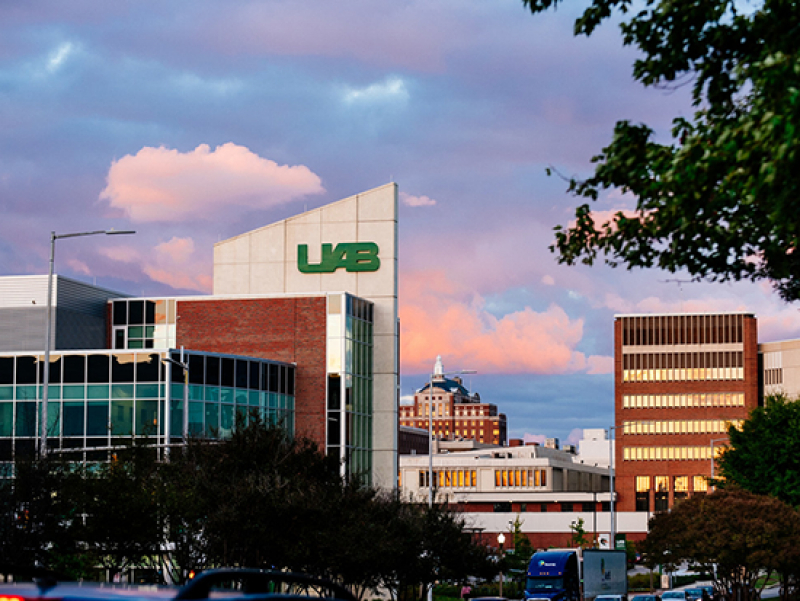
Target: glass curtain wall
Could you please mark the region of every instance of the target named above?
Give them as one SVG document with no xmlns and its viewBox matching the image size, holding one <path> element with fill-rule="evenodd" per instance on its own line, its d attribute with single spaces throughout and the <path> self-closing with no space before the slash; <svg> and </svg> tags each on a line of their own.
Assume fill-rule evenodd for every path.
<svg viewBox="0 0 800 601">
<path fill-rule="evenodd" d="M 267 422 L 284 428 L 290 435 L 294 435 L 295 389 L 295 366 L 287 364 L 255 359 L 205 353 L 171 351 L 172 361 L 188 363 L 188 391 L 185 390 L 185 377 L 182 367 L 170 363 L 170 435 L 173 443 L 179 443 L 184 437 L 184 426 L 188 427 L 188 436 L 219 438 L 229 437 L 236 424 L 246 425 L 254 412 Z M 183 405 L 186 394 L 189 402 L 188 422 L 184 421 Z"/>
<path fill-rule="evenodd" d="M 327 453 L 340 456 L 344 475 L 359 475 L 369 484 L 371 478 L 372 465 L 373 393 L 373 340 L 374 306 L 371 302 L 346 294 L 333 294 L 328 296 L 327 342 L 328 348 L 327 431 Z"/>
<path fill-rule="evenodd" d="M 181 359 L 178 351 L 131 351 L 51 353 L 48 413 L 48 450 L 76 461 L 105 461 L 114 447 L 123 446 L 135 437 L 152 437 L 160 445 L 166 444 L 166 423 L 170 423 L 171 443 L 183 441 L 183 369 L 163 361 L 169 355 L 176 360 Z M 244 425 L 255 410 L 268 422 L 281 425 L 294 434 L 294 411 L 295 369 L 293 365 L 262 360 L 194 352 L 185 355 L 189 363 L 189 436 L 227 437 L 239 418 Z M 38 446 L 44 356 L 25 354 L 0 356 L 0 476 L 10 476 L 14 459 L 35 456 Z"/>
</svg>

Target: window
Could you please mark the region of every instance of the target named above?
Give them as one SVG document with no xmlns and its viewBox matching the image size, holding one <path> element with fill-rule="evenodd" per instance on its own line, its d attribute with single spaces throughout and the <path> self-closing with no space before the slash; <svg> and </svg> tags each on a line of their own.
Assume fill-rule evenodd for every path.
<svg viewBox="0 0 800 601">
<path fill-rule="evenodd" d="M 708 482 L 705 476 L 697 476 L 697 475 L 693 477 L 693 489 L 695 493 L 706 493 L 708 489 Z"/>
<path fill-rule="evenodd" d="M 646 512 L 650 510 L 650 476 L 637 476 L 635 483 L 636 488 L 635 507 L 635 511 Z"/>
<path fill-rule="evenodd" d="M 675 476 L 673 482 L 674 500 L 684 499 L 688 497 L 689 485 L 689 480 L 688 476 Z"/>
<path fill-rule="evenodd" d="M 574 507 L 573 503 L 569 502 L 563 502 L 559 505 L 561 505 L 561 512 L 572 512 L 574 511 Z"/>
<path fill-rule="evenodd" d="M 669 476 L 655 476 L 655 511 L 658 512 L 668 510 Z"/>
</svg>

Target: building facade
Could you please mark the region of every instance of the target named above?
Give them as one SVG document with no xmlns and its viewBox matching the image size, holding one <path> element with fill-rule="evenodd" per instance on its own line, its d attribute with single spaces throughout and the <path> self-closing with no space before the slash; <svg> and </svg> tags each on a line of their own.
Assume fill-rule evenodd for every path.
<svg viewBox="0 0 800 601">
<path fill-rule="evenodd" d="M 482 443 L 504 446 L 507 442 L 507 422 L 505 414 L 499 413 L 496 404 L 482 402 L 478 393 L 470 393 L 464 386 L 461 377 L 446 378 L 443 374 L 443 368 L 440 356 L 436 363 L 431 381 L 415 392 L 413 405 L 400 405 L 400 426 L 429 430 L 429 420 L 432 415 L 432 432 L 435 438 L 441 440 L 472 439 Z"/>
<path fill-rule="evenodd" d="M 372 303 L 372 353 L 370 368 L 373 385 L 371 405 L 371 481 L 380 487 L 393 488 L 397 480 L 399 377 L 399 331 L 397 305 L 398 226 L 397 185 L 392 183 L 324 206 L 217 243 L 214 249 L 214 296 L 275 296 L 322 293 L 346 292 Z M 338 380 L 338 392 L 326 392 L 333 403 L 338 398 L 345 402 L 351 393 L 353 381 L 345 375 Z M 342 346 L 328 351 L 328 357 L 349 357 L 352 351 L 346 339 L 342 337 Z M 330 374 L 341 372 L 340 365 L 328 364 Z M 343 318 L 332 313 L 329 317 L 332 323 Z M 333 379 L 328 386 L 335 386 Z"/>
<path fill-rule="evenodd" d="M 784 394 L 793 399 L 800 397 L 800 340 L 796 339 L 759 344 L 760 373 L 762 385 L 762 392 L 764 396 L 774 394 Z"/>
<path fill-rule="evenodd" d="M 614 329 L 615 351 L 615 447 L 616 487 L 619 511 L 652 513 L 669 509 L 677 499 L 707 492 L 713 457 L 727 439 L 727 429 L 730 424 L 738 425 L 759 402 L 757 323 L 754 315 L 747 313 L 719 313 L 715 314 L 652 314 L 615 316 Z"/>
<path fill-rule="evenodd" d="M 56 276 L 53 297 L 53 334 L 48 411 L 48 448 L 98 457 L 126 437 L 153 435 L 165 445 L 180 443 L 189 435 L 226 436 L 237 416 L 253 410 L 316 442 L 324 452 L 340 457 L 343 474 L 359 474 L 365 482 L 389 488 L 396 486 L 398 370 L 397 327 L 397 186 L 389 184 L 219 243 L 214 250 L 214 295 L 164 298 L 135 298 Z M 47 276 L 0 278 L 0 462 L 9 462 L 35 448 L 40 430 Z M 60 367 L 82 361 L 83 370 Z M 81 349 L 75 356 L 63 351 Z M 98 433 L 105 422 L 105 436 Z"/>
<path fill-rule="evenodd" d="M 461 511 L 469 528 L 480 534 L 487 544 L 496 544 L 496 535 L 501 532 L 508 533 L 511 525 L 519 518 L 521 530 L 537 548 L 570 546 L 572 524 L 582 518 L 586 532 L 593 534 L 609 533 L 610 529 L 610 485 L 608 468 L 585 463 L 575 454 L 558 449 L 532 445 L 509 447 L 477 448 L 456 452 L 448 444 L 448 452 L 435 453 L 433 457 L 433 479 L 436 501 L 447 503 Z M 427 456 L 403 455 L 400 459 L 400 476 L 399 487 L 403 498 L 419 502 L 428 500 L 429 460 Z M 642 538 L 646 532 L 646 516 L 634 514 L 617 514 L 617 530 L 630 533 L 630 538 Z"/>
<path fill-rule="evenodd" d="M 109 303 L 110 325 L 109 337 L 115 349 L 170 348 L 201 349 L 208 352 L 267 359 L 292 365 L 297 372 L 290 432 L 312 439 L 326 454 L 339 456 L 345 473 L 369 474 L 371 466 L 373 384 L 372 380 L 373 334 L 373 305 L 369 301 L 344 293 L 332 293 L 250 298 L 209 296 L 149 299 L 133 298 L 113 300 Z M 190 384 L 203 384 L 202 373 L 203 358 L 197 358 L 197 372 L 191 362 L 189 372 Z"/>
</svg>

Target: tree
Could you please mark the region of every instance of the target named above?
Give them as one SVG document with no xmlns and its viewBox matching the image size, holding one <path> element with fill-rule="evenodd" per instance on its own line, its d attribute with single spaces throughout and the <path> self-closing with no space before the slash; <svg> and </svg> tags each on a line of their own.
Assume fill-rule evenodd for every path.
<svg viewBox="0 0 800 601">
<path fill-rule="evenodd" d="M 0 562 L 10 574 L 17 570 L 27 570 L 38 565 L 57 570 L 65 576 L 78 578 L 85 575 L 85 566 L 74 560 L 80 554 L 69 530 L 76 517 L 68 498 L 69 481 L 71 477 L 69 467 L 63 463 L 49 458 L 43 460 L 33 459 L 16 461 L 14 479 L 0 480 Z"/>
<path fill-rule="evenodd" d="M 685 269 L 696 279 L 718 280 L 765 279 L 788 301 L 800 299 L 800 253 L 795 251 L 800 245 L 800 58 L 799 43 L 800 10 L 793 0 L 764 0 L 743 5 L 735 0 L 706 0 L 699 2 L 648 0 L 636 9 L 630 0 L 594 0 L 575 24 L 575 34 L 590 35 L 600 23 L 616 12 L 624 16 L 620 25 L 624 45 L 635 45 L 644 55 L 633 63 L 633 76 L 646 86 L 678 86 L 690 83 L 696 112 L 692 118 L 674 118 L 671 144 L 657 143 L 649 126 L 618 121 L 611 143 L 592 159 L 596 164 L 594 174 L 586 180 L 571 179 L 568 190 L 578 198 L 597 200 L 600 190 L 615 188 L 636 198 L 636 209 L 631 215 L 617 212 L 611 220 L 596 222 L 588 202 L 576 208 L 576 223 L 566 228 L 558 226 L 552 251 L 558 254 L 558 262 L 593 264 L 600 253 L 611 266 L 656 267 L 672 272 Z M 534 14 L 555 7 L 563 0 L 522 0 Z"/>
<path fill-rule="evenodd" d="M 149 440 L 142 442 L 137 441 L 127 448 L 116 451 L 111 461 L 93 469 L 84 465 L 77 472 L 79 478 L 72 487 L 69 500 L 80 519 L 76 519 L 72 525 L 71 532 L 75 539 L 81 542 L 86 552 L 96 558 L 97 562 L 112 573 L 123 572 L 131 567 L 152 566 L 159 555 L 163 538 L 157 500 L 157 482 L 159 465 L 156 459 L 156 453 Z"/>
<path fill-rule="evenodd" d="M 718 470 L 721 477 L 718 486 L 734 485 L 753 492 L 772 495 L 795 507 L 800 507 L 800 401 L 791 401 L 784 395 L 766 396 L 764 407 L 755 407 L 740 428 L 729 427 L 729 446 L 717 460 Z"/>
<path fill-rule="evenodd" d="M 523 580 L 527 571 L 529 562 L 534 552 L 534 549 L 527 535 L 522 532 L 522 521 L 518 514 L 512 524 L 513 544 L 513 549 L 505 555 L 506 571 L 511 573 L 516 578 Z"/>
<path fill-rule="evenodd" d="M 570 541 L 570 546 L 583 548 L 588 545 L 590 541 L 587 537 L 587 533 L 584 526 L 584 522 L 583 518 L 578 518 L 577 520 L 571 523 L 569 527 L 571 532 Z"/>
<path fill-rule="evenodd" d="M 683 561 L 714 575 L 714 585 L 717 592 L 725 597 L 747 601 L 757 597 L 760 591 L 756 592 L 757 579 L 762 571 L 780 573 L 784 582 L 795 582 L 800 555 L 796 542 L 800 529 L 800 513 L 776 498 L 735 489 L 717 491 L 710 495 L 696 495 L 675 505 L 671 512 L 660 513 L 650 520 L 648 535 L 643 545 L 646 563 L 651 566 L 661 564 L 669 571 L 674 571 Z M 792 592 L 785 589 L 785 596 Z"/>
</svg>

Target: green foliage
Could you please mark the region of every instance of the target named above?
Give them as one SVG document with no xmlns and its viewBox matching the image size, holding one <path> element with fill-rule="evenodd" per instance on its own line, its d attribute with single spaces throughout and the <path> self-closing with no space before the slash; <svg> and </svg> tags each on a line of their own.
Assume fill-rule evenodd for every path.
<svg viewBox="0 0 800 601">
<path fill-rule="evenodd" d="M 718 472 L 722 478 L 717 484 L 722 487 L 734 485 L 753 492 L 772 495 L 795 507 L 800 507 L 800 401 L 791 401 L 784 395 L 775 395 L 766 397 L 764 406 L 754 409 L 739 429 L 730 427 L 729 434 L 730 445 L 717 460 Z"/>
<path fill-rule="evenodd" d="M 785 583 L 796 582 L 800 560 L 800 551 L 795 543 L 800 533 L 800 514 L 793 508 L 773 497 L 735 489 L 717 491 L 710 495 L 696 495 L 677 504 L 671 512 L 658 514 L 650 522 L 648 535 L 643 547 L 648 565 L 660 564 L 668 571 L 673 571 L 684 561 L 691 565 L 715 575 L 714 585 L 718 591 L 740 591 L 742 601 L 750 601 L 760 573 L 775 571 L 782 574 Z"/>
<path fill-rule="evenodd" d="M 428 506 L 405 503 L 395 496 L 364 486 L 357 480 L 343 478 L 337 459 L 322 455 L 310 440 L 289 437 L 282 429 L 269 426 L 253 415 L 248 425 L 239 424 L 229 440 L 218 442 L 193 440 L 186 449 L 173 449 L 169 462 L 161 463 L 147 441 L 117 453 L 115 461 L 88 469 L 51 461 L 18 462 L 16 481 L 0 481 L 0 563 L 25 569 L 36 564 L 65 572 L 69 578 L 87 578 L 98 564 L 117 572 L 136 565 L 165 568 L 175 582 L 185 582 L 189 572 L 216 566 L 276 567 L 319 575 L 343 582 L 361 596 L 381 585 L 396 594 L 414 584 L 428 586 L 437 580 L 463 580 L 469 577 L 490 577 L 498 571 L 485 546 L 474 543 L 459 514 L 441 505 Z"/>
<path fill-rule="evenodd" d="M 535 550 L 534 549 L 527 535 L 522 532 L 522 520 L 518 514 L 512 524 L 512 529 L 513 549 L 510 549 L 505 555 L 505 560 L 504 571 L 508 573 L 510 577 L 516 580 L 524 580 L 529 562 Z"/>
<path fill-rule="evenodd" d="M 584 181 L 570 180 L 569 191 L 577 197 L 596 200 L 602 190 L 615 188 L 636 198 L 636 210 L 628 215 L 618 211 L 609 221 L 596 222 L 588 202 L 576 208 L 576 223 L 569 227 L 556 226 L 556 242 L 550 249 L 559 255 L 559 262 L 593 264 L 601 254 L 611 266 L 656 267 L 672 272 L 683 269 L 699 280 L 769 280 L 785 300 L 800 299 L 800 283 L 794 276 L 800 271 L 800 219 L 800 81 L 800 49 L 797 42 L 800 13 L 796 1 L 764 0 L 744 5 L 733 0 L 707 0 L 697 3 L 650 0 L 635 9 L 629 0 L 594 0 L 575 24 L 575 34 L 590 35 L 601 22 L 617 12 L 623 16 L 620 26 L 624 44 L 638 47 L 642 56 L 633 65 L 633 76 L 646 86 L 691 84 L 696 111 L 691 119 L 674 118 L 671 144 L 654 142 L 654 132 L 647 125 L 618 121 L 611 143 L 593 160 L 596 164 L 594 175 Z M 522 0 L 534 14 L 557 6 L 562 0 Z"/>
<path fill-rule="evenodd" d="M 584 548 L 590 545 L 590 541 L 587 537 L 587 533 L 584 527 L 584 522 L 583 518 L 578 518 L 578 520 L 571 523 L 569 527 L 571 532 L 570 546 L 575 547 Z"/>
</svg>

